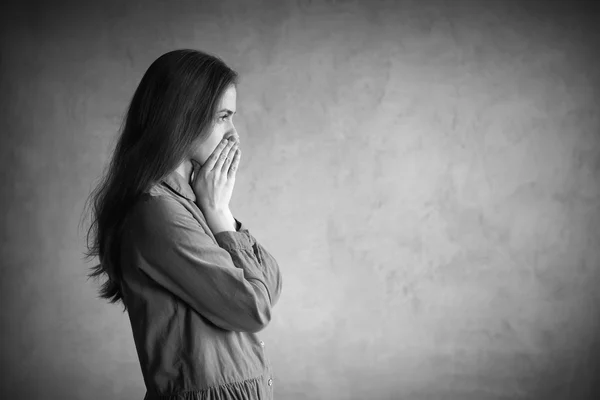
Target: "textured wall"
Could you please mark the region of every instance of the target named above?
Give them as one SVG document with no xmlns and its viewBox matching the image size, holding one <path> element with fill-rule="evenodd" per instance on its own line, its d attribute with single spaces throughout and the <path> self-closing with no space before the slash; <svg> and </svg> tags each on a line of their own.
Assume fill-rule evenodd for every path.
<svg viewBox="0 0 600 400">
<path fill-rule="evenodd" d="M 243 75 L 238 96 L 238 125 L 245 151 L 231 209 L 279 260 L 284 274 L 284 290 L 270 326 L 261 333 L 275 369 L 275 392 L 278 399 L 593 399 L 594 379 L 600 372 L 600 294 L 600 131 L 597 14 L 584 2 L 414 1 L 283 1 L 241 2 L 104 1 L 50 2 L 45 8 L 30 2 L 4 3 L 2 14 L 1 82 L 2 274 L 2 398 L 45 399 L 141 399 L 145 392 L 128 320 L 119 307 L 95 299 L 98 284 L 84 278 L 91 264 L 83 264 L 84 231 L 78 229 L 84 202 L 108 160 L 124 111 L 144 71 L 157 56 L 174 48 L 193 47 L 217 54 Z"/>
</svg>

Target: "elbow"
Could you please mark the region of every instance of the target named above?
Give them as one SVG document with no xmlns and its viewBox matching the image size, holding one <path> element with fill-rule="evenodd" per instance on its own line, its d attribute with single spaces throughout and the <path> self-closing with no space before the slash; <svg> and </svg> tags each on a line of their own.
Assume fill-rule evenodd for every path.
<svg viewBox="0 0 600 400">
<path fill-rule="evenodd" d="M 270 303 L 266 302 L 257 306 L 251 313 L 251 318 L 248 319 L 248 326 L 246 327 L 246 331 L 252 333 L 257 333 L 261 331 L 268 326 L 271 320 L 272 315 Z"/>
<path fill-rule="evenodd" d="M 236 326 L 232 329 L 240 332 L 257 333 L 267 327 L 271 320 L 272 312 L 271 296 L 262 282 L 255 286 L 253 291 L 248 293 L 244 296 L 235 296 L 239 301 L 235 310 L 235 314 L 231 315 L 229 319 L 231 324 Z"/>
</svg>

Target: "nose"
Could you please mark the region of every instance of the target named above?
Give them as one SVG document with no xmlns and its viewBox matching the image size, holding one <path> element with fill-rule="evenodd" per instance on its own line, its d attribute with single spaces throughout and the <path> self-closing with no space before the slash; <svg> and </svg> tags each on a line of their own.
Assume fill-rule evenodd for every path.
<svg viewBox="0 0 600 400">
<path fill-rule="evenodd" d="M 228 140 L 232 138 L 236 141 L 240 142 L 240 138 L 235 128 L 232 124 L 232 128 L 225 136 Z"/>
</svg>

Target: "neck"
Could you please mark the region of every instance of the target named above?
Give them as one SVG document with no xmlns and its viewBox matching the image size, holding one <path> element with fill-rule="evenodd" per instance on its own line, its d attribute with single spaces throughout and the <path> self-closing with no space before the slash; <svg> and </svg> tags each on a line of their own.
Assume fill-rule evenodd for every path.
<svg viewBox="0 0 600 400">
<path fill-rule="evenodd" d="M 179 165 L 175 170 L 178 173 L 187 181 L 185 182 L 190 182 L 190 179 L 192 171 L 192 165 L 191 161 L 186 159 L 186 160 Z"/>
</svg>

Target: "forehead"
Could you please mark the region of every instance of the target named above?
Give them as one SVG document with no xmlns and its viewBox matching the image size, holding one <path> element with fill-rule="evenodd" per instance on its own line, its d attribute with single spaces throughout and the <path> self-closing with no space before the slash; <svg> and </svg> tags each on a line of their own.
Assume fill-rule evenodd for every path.
<svg viewBox="0 0 600 400">
<path fill-rule="evenodd" d="M 226 108 L 231 110 L 235 110 L 236 106 L 236 100 L 237 94 L 235 86 L 231 85 L 225 90 L 220 100 L 219 107 L 219 109 Z"/>
</svg>

